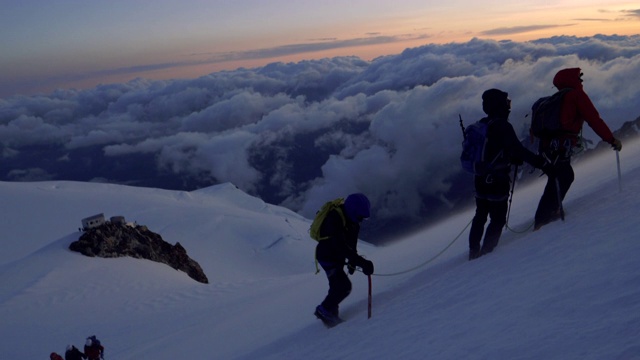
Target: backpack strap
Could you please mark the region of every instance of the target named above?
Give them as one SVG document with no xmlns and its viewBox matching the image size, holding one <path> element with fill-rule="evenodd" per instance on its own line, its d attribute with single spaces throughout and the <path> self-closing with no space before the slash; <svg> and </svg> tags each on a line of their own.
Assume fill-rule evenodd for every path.
<svg viewBox="0 0 640 360">
<path fill-rule="evenodd" d="M 498 160 L 499 159 L 504 156 L 504 149 L 501 149 L 495 156 L 491 161 L 488 166 L 489 169 L 492 169 L 494 165 Z M 488 141 L 491 128 L 491 127 L 496 120 L 498 119 L 494 118 L 489 118 L 487 122 L 487 141 Z M 491 174 L 490 170 L 487 175 Z"/>
</svg>

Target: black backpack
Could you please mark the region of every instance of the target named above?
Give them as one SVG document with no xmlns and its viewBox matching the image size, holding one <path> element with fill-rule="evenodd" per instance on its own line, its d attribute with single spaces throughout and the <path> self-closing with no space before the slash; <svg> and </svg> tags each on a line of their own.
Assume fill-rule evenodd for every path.
<svg viewBox="0 0 640 360">
<path fill-rule="evenodd" d="M 534 136 L 539 138 L 551 135 L 551 136 L 564 132 L 561 121 L 561 112 L 564 96 L 572 88 L 565 88 L 550 96 L 540 98 L 532 105 L 532 115 L 531 132 Z"/>
</svg>

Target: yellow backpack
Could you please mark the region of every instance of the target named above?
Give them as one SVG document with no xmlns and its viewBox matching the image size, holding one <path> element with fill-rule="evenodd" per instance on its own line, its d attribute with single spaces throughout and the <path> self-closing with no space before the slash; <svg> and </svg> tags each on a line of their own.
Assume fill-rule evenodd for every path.
<svg viewBox="0 0 640 360">
<path fill-rule="evenodd" d="M 309 230 L 310 237 L 316 241 L 320 241 L 328 238 L 320 236 L 320 229 L 325 218 L 330 211 L 336 209 L 340 215 L 342 219 L 344 225 L 346 226 L 346 219 L 341 207 L 344 203 L 344 198 L 338 198 L 324 204 L 317 212 Z M 317 259 L 315 259 L 316 271 L 317 275 L 320 271 Z"/>
<path fill-rule="evenodd" d="M 346 225 L 346 219 L 341 207 L 344 203 L 344 198 L 338 198 L 331 201 L 326 202 L 316 213 L 315 217 L 310 227 L 309 232 L 311 238 L 317 241 L 320 241 L 326 239 L 326 237 L 320 237 L 320 229 L 324 220 L 329 212 L 332 210 L 337 209 L 343 221 L 343 224 Z"/>
</svg>

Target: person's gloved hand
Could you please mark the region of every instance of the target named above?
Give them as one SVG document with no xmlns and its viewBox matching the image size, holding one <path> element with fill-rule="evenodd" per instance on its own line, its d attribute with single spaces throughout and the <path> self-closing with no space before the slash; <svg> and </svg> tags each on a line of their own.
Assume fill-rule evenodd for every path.
<svg viewBox="0 0 640 360">
<path fill-rule="evenodd" d="M 557 175 L 557 171 L 555 165 L 547 161 L 542 167 L 541 169 L 546 175 L 550 177 L 554 177 Z"/>
<path fill-rule="evenodd" d="M 611 143 L 612 148 L 616 151 L 620 151 L 622 148 L 622 144 L 620 140 L 615 138 L 614 138 L 612 142 Z"/>
<path fill-rule="evenodd" d="M 373 274 L 374 270 L 374 266 L 372 262 L 368 260 L 364 259 L 363 258 L 360 267 L 361 265 L 362 270 L 365 275 L 369 275 Z"/>
<path fill-rule="evenodd" d="M 355 274 L 356 268 L 355 266 L 351 264 L 347 264 L 348 273 L 351 275 Z"/>
</svg>

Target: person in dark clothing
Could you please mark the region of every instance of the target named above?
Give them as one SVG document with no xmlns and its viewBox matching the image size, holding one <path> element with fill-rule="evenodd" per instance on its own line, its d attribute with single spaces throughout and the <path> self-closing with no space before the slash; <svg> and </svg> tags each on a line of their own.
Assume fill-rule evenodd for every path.
<svg viewBox="0 0 640 360">
<path fill-rule="evenodd" d="M 540 139 L 539 153 L 556 166 L 556 176 L 549 177 L 535 215 L 534 231 L 547 224 L 558 219 L 563 215 L 561 205 L 574 179 L 574 172 L 570 162 L 572 154 L 572 149 L 576 146 L 582 126 L 586 122 L 602 140 L 610 144 L 614 150 L 620 151 L 622 147 L 621 141 L 615 138 L 607 125 L 601 118 L 597 110 L 588 96 L 583 89 L 582 80 L 583 73 L 580 68 L 568 68 L 559 71 L 554 77 L 553 84 L 559 90 L 571 88 L 564 96 L 560 116 L 563 132 L 549 134 Z"/>
<path fill-rule="evenodd" d="M 65 360 L 78 360 L 87 359 L 87 356 L 77 348 L 73 345 L 68 345 L 66 349 L 65 356 Z"/>
<path fill-rule="evenodd" d="M 507 93 L 497 89 L 489 89 L 482 94 L 483 110 L 488 116 L 479 121 L 489 123 L 485 153 L 485 159 L 495 159 L 488 174 L 474 177 L 476 208 L 469 235 L 469 260 L 475 259 L 485 254 L 492 252 L 497 245 L 506 222 L 506 217 L 508 209 L 508 198 L 511 179 L 510 174 L 511 164 L 526 162 L 548 174 L 554 171 L 553 166 L 542 157 L 533 153 L 524 147 L 518 139 L 512 126 L 508 121 L 511 107 L 511 102 Z M 490 222 L 485 232 L 484 226 L 489 216 Z M 484 242 L 480 245 L 484 233 Z"/>
<path fill-rule="evenodd" d="M 339 316 L 339 304 L 350 294 L 352 285 L 344 269 L 345 264 L 348 264 L 350 275 L 354 272 L 356 267 L 360 267 L 365 275 L 371 275 L 374 271 L 373 263 L 359 255 L 357 251 L 357 244 L 361 222 L 370 216 L 370 202 L 364 194 L 356 193 L 348 196 L 340 207 L 332 210 L 328 213 L 320 228 L 320 235 L 327 238 L 319 241 L 316 247 L 316 259 L 325 272 L 329 282 L 329 288 L 328 293 L 321 304 L 317 306 L 314 314 L 329 326 L 333 326 L 342 321 Z"/>
</svg>

